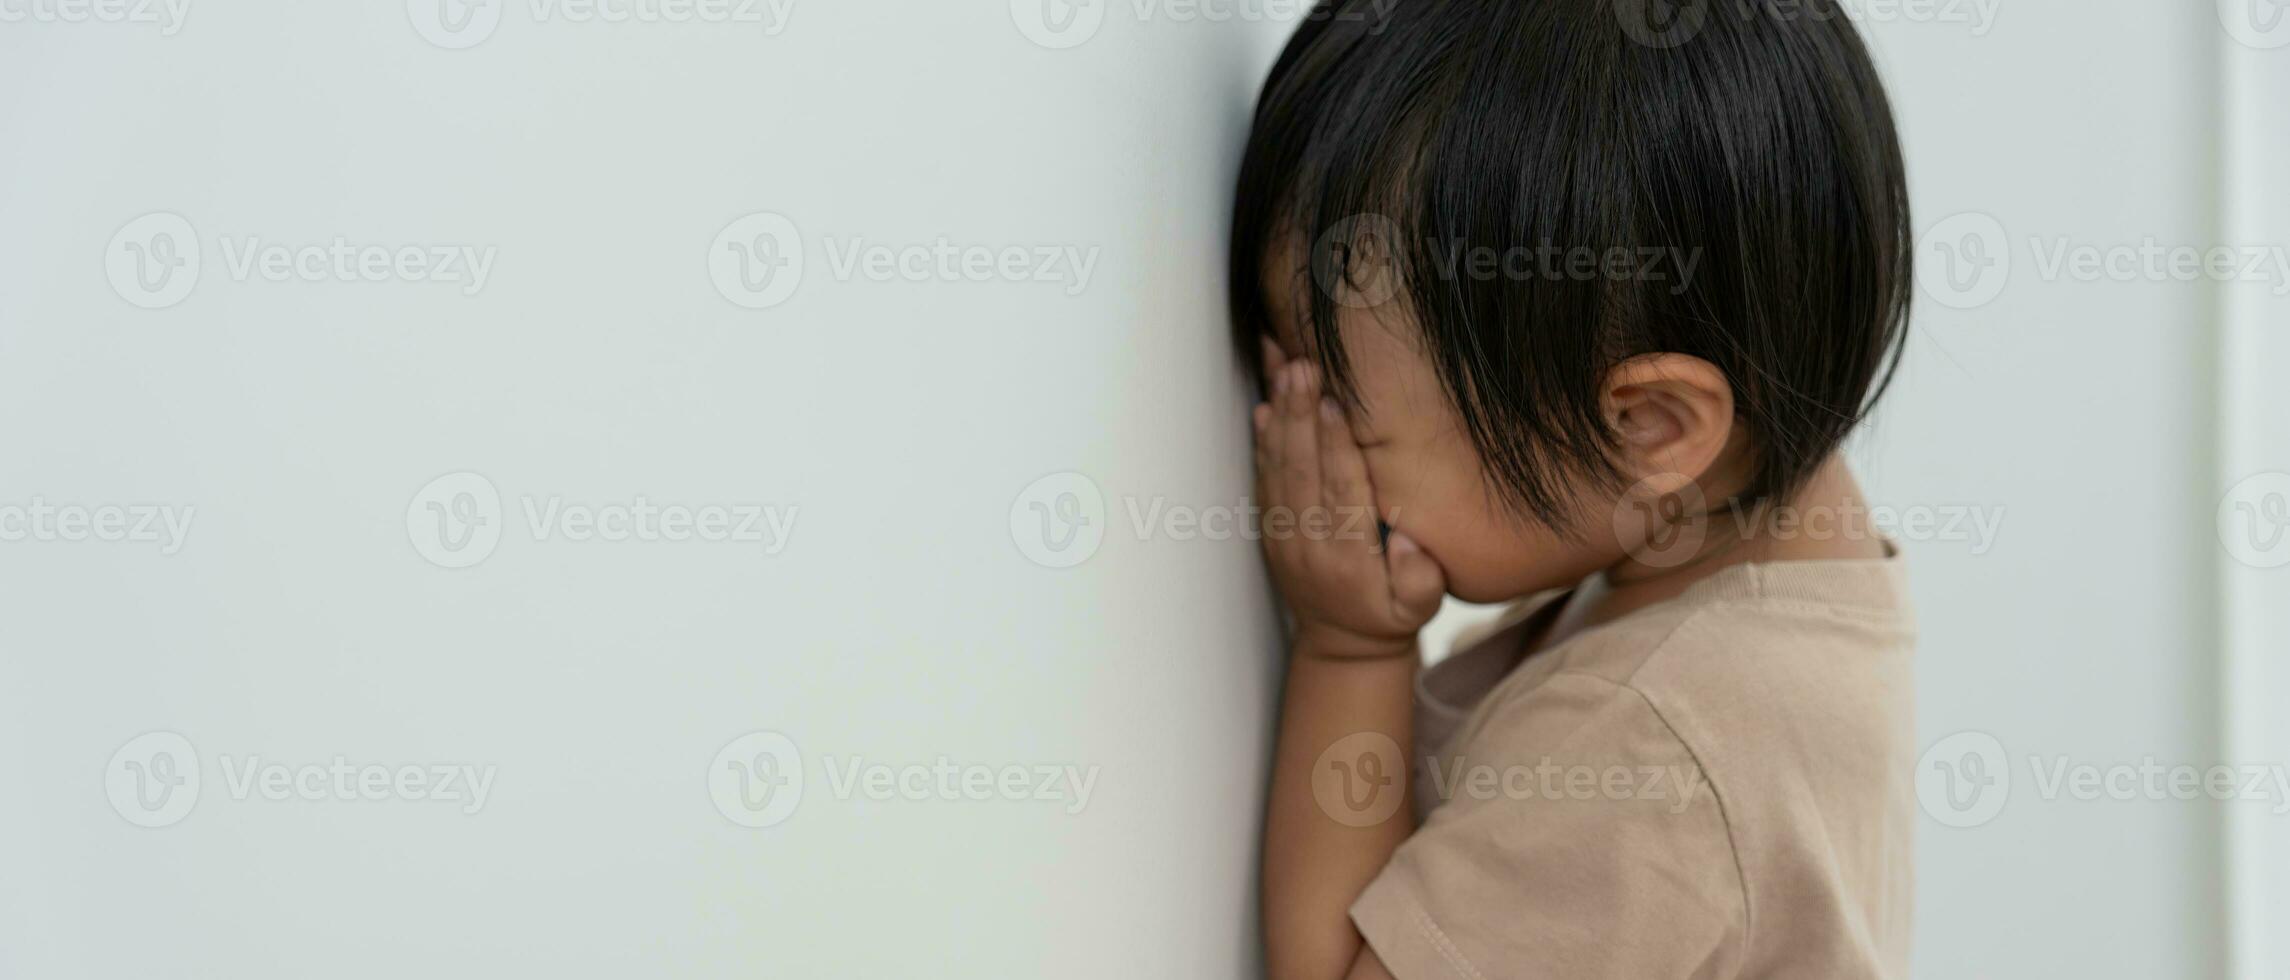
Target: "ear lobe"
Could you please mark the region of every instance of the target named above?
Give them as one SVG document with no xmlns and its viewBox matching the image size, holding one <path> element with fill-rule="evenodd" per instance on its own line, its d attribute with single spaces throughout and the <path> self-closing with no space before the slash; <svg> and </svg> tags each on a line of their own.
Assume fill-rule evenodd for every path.
<svg viewBox="0 0 2290 980">
<path fill-rule="evenodd" d="M 1718 464 L 1733 434 L 1734 414 L 1732 388 L 1721 371 L 1707 361 L 1686 355 L 1669 353 L 1636 357 L 1616 366 L 1606 378 L 1604 397 L 1611 426 L 1619 439 L 1622 470 L 1634 481 L 1664 474 L 1679 474 L 1698 480 Z"/>
</svg>

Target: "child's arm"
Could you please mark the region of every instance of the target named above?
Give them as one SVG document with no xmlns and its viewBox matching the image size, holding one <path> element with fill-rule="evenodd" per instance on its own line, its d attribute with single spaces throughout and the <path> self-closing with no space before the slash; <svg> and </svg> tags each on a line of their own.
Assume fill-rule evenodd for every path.
<svg viewBox="0 0 2290 980">
<path fill-rule="evenodd" d="M 1436 610 L 1444 590 L 1443 574 L 1431 557 L 1396 529 L 1386 547 L 1373 529 L 1378 514 L 1362 454 L 1339 410 L 1323 400 L 1317 374 L 1303 361 L 1285 363 L 1267 344 L 1270 402 L 1257 408 L 1259 496 L 1266 508 L 1265 547 L 1273 575 L 1295 618 L 1295 633 L 1267 815 L 1263 912 L 1269 973 L 1277 980 L 1327 980 L 1390 977 L 1350 922 L 1349 908 L 1413 829 L 1407 798 L 1417 632 Z M 1295 518 L 1285 531 L 1281 508 Z"/>
<path fill-rule="evenodd" d="M 1379 803 L 1385 794 L 1397 794 L 1403 804 L 1377 824 L 1358 828 L 1338 821 L 1317 801 L 1313 769 L 1327 747 L 1358 732 L 1381 733 L 1397 743 L 1399 760 L 1408 758 L 1414 647 L 1384 659 L 1341 660 L 1312 652 L 1307 640 L 1299 636 L 1289 672 L 1265 831 L 1263 897 L 1268 973 L 1275 980 L 1334 980 L 1345 977 L 1378 978 L 1390 976 L 1351 923 L 1348 910 L 1414 828 L 1406 801 L 1408 782 L 1405 764 L 1381 763 L 1386 782 L 1371 790 Z M 1355 788 L 1346 775 L 1335 786 L 1339 793 Z M 1355 766 L 1360 754 L 1332 761 Z M 1370 781 L 1362 775 L 1358 787 L 1367 790 Z"/>
</svg>

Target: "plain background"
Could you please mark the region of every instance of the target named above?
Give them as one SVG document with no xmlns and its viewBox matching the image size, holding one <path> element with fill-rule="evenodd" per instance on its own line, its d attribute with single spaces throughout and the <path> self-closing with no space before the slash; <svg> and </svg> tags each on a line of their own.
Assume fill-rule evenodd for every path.
<svg viewBox="0 0 2290 980">
<path fill-rule="evenodd" d="M 1086 47 L 1053 51 L 1027 39 L 1004 4 L 806 2 L 776 37 L 756 25 L 539 22 L 518 2 L 480 46 L 445 51 L 414 32 L 404 2 L 196 4 L 179 34 L 119 24 L 9 24 L 0 34 L 0 481 L 8 500 L 196 506 L 186 548 L 33 541 L 0 545 L 0 769 L 0 976 L 1234 976 L 1253 962 L 1253 858 L 1274 671 L 1270 595 L 1250 545 L 1135 537 L 1119 499 L 1235 506 L 1249 475 L 1245 397 L 1222 330 L 1221 237 L 1245 107 L 1281 27 L 1109 19 Z M 267 244 L 497 245 L 492 282 L 471 298 L 446 283 L 233 282 L 221 246 L 247 235 Z M 536 540 L 519 502 L 608 503 L 799 507 L 787 545 Z M 497 765 L 491 800 L 473 816 L 442 802 L 231 799 L 222 764 L 324 764 Z M 835 279 L 826 242 L 932 246 L 1100 247 L 1092 284 Z M 1097 767 L 1090 803 L 833 798 L 825 763 L 960 764 Z M 1012 505 L 1037 478 L 1070 470 L 1104 488 L 1118 532 L 1079 568 L 1038 566 L 1012 541 Z M 205 247 L 203 278 L 179 306 L 139 310 L 112 293 L 103 258 L 115 231 L 153 210 L 191 220 Z M 748 311 L 720 296 L 709 267 L 719 230 L 757 210 L 789 216 L 811 252 L 801 290 L 776 308 Z M 205 766 L 197 808 L 172 827 L 132 827 L 106 802 L 106 761 L 135 735 L 180 732 Z M 434 477 L 478 472 L 506 502 L 504 539 L 482 565 L 433 567 L 409 542 L 408 504 Z M 735 826 L 710 797 L 718 750 L 754 730 L 785 733 L 810 767 L 801 807 L 776 827 Z"/>
<path fill-rule="evenodd" d="M 1236 139 L 1284 24 L 1190 21 L 1117 3 L 1096 37 L 1069 51 L 1029 43 L 1003 2 L 800 3 L 780 35 L 721 25 L 536 23 L 524 4 L 470 51 L 426 44 L 399 3 L 194 5 L 180 34 L 121 24 L 6 24 L 0 48 L 0 500 L 196 506 L 184 550 L 54 540 L 0 543 L 0 975 L 27 976 L 754 975 L 1243 976 L 1253 969 L 1252 863 L 1274 675 L 1269 599 L 1250 544 L 1133 533 L 1133 508 L 1233 506 L 1246 488 L 1245 403 L 1221 331 L 1222 236 Z M 1869 23 L 1907 139 L 1919 223 L 1979 211 L 2010 231 L 2020 266 L 1995 300 L 1965 312 L 1922 301 L 1902 381 L 1855 452 L 1880 502 L 2001 514 L 1995 541 L 1907 541 L 1921 618 L 1920 739 L 1987 732 L 2015 754 L 2093 763 L 2279 761 L 2283 576 L 2226 560 L 2213 521 L 2225 487 L 2283 458 L 2279 297 L 2210 283 L 2054 281 L 2029 273 L 2027 244 L 2283 242 L 2279 100 L 2290 52 L 2237 48 L 2209 2 L 2006 0 L 1985 32 L 1941 12 Z M 1919 823 L 1918 976 L 2220 976 L 2290 976 L 2264 934 L 2282 923 L 2280 821 L 2263 801 L 2042 800 L 2021 786 L 1994 821 L 1968 830 Z M 474 569 L 434 568 L 408 543 L 406 508 L 430 479 L 478 471 L 508 498 L 798 505 L 786 548 L 529 540 L 515 511 L 500 550 Z M 1077 296 L 1035 283 L 834 281 L 818 256 L 792 300 L 752 312 L 717 295 L 704 257 L 727 222 L 762 209 L 786 214 L 812 239 L 1101 247 L 1095 282 Z M 868 801 L 811 793 L 786 823 L 749 830 L 717 812 L 706 771 L 727 741 L 758 729 L 788 733 L 807 759 L 1096 765 L 1096 796 L 1080 815 L 1030 802 Z M 106 801 L 107 758 L 147 731 L 181 732 L 205 758 L 497 765 L 492 802 L 472 816 L 433 803 L 233 800 L 212 767 L 198 808 L 174 827 L 132 827 Z M 267 242 L 496 245 L 494 281 L 474 298 L 437 284 L 232 282 L 215 246 L 249 234 Z M 191 219 L 208 250 L 198 289 L 169 310 L 137 310 L 112 292 L 102 258 L 115 231 L 153 210 Z M 1011 528 L 1037 478 L 1084 473 L 1105 502 L 1103 547 L 1074 569 L 1034 563 Z"/>
</svg>

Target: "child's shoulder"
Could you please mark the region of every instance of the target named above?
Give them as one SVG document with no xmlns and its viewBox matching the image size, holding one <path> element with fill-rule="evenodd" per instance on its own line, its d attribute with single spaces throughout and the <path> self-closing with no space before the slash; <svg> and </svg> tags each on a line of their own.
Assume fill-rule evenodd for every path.
<svg viewBox="0 0 2290 980">
<path fill-rule="evenodd" d="M 1693 585 L 1686 593 L 1522 657 L 1523 642 L 1558 605 L 1557 596 L 1541 596 L 1504 617 L 1494 631 L 1425 672 L 1417 688 L 1417 743 L 1439 758 L 1526 763 L 1554 757 L 1591 758 L 1626 764 L 1687 760 L 1729 804 L 1725 822 L 1761 829 L 1773 815 L 1817 811 L 1851 822 L 1898 803 L 1913 744 L 1913 625 L 1899 559 L 1875 561 L 1790 562 L 1735 566 Z"/>
<path fill-rule="evenodd" d="M 1760 975 L 1775 959 L 1819 947 L 1824 975 L 1893 975 L 1905 961 L 1912 877 L 1909 834 L 1913 824 L 1912 624 L 1898 561 L 1795 562 L 1727 569 L 1675 599 L 1585 631 L 1521 660 L 1516 642 L 1533 623 L 1521 622 L 1425 672 L 1422 696 L 1455 698 L 1468 671 L 1494 677 L 1483 698 L 1463 710 L 1451 735 L 1418 742 L 1434 749 L 1418 793 L 1428 821 L 1402 856 L 1424 868 L 1447 867 L 1450 853 L 1498 868 L 1530 867 L 1546 879 L 1593 871 L 1614 890 L 1611 915 L 1653 904 L 1664 927 L 1694 933 L 1679 942 L 1743 975 Z M 1485 887 L 1524 902 L 1540 884 L 1505 880 Z M 1576 891 L 1567 900 L 1603 910 L 1596 896 Z M 1515 666 L 1492 672 L 1508 643 Z M 1436 719 L 1438 706 L 1426 706 L 1418 723 Z"/>
<path fill-rule="evenodd" d="M 1520 659 L 1517 644 L 1544 606 L 1541 600 L 1518 609 L 1489 631 L 1458 645 L 1463 650 L 1432 672 L 1466 673 L 1472 663 L 1500 662 L 1507 647 L 1512 666 L 1494 678 L 1481 666 L 1478 675 L 1491 681 L 1478 708 L 1485 712 L 1505 710 L 1561 676 L 1602 680 L 1616 695 L 1643 699 L 1672 727 L 1696 731 L 1791 719 L 1815 725 L 1842 709 L 1857 717 L 1872 709 L 1906 705 L 1915 632 L 1901 561 L 1891 560 L 1783 562 L 1734 566 L 1695 584 L 1683 595 L 1567 639 L 1551 648 Z"/>
</svg>

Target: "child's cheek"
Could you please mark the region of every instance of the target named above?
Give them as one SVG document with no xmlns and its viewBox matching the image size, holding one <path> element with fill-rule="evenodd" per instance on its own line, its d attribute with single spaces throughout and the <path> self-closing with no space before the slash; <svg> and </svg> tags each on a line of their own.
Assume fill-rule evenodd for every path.
<svg viewBox="0 0 2290 980">
<path fill-rule="evenodd" d="M 1391 454 L 1375 448 L 1363 450 L 1365 466 L 1373 488 L 1380 519 L 1387 524 L 1399 527 L 1406 512 L 1405 502 L 1411 495 L 1411 488 L 1404 484 L 1406 470 L 1392 459 Z"/>
</svg>

